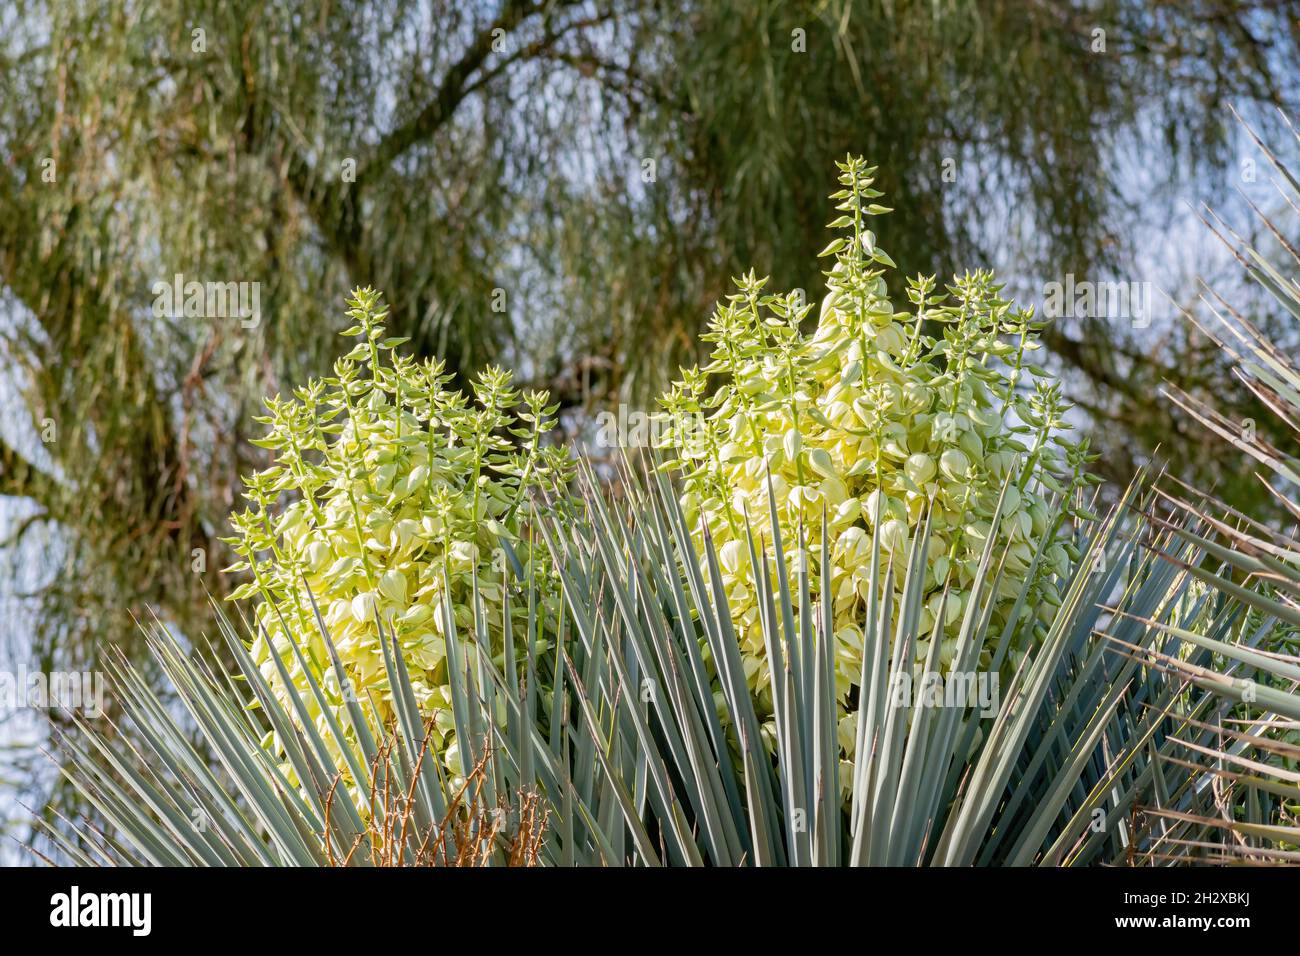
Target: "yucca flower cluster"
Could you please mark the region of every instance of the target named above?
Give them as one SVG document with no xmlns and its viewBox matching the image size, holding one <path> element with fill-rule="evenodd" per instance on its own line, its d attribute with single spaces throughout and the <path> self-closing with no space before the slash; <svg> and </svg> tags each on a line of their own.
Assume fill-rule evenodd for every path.
<svg viewBox="0 0 1300 956">
<path fill-rule="evenodd" d="M 767 486 L 771 481 L 791 574 L 807 561 L 816 601 L 823 514 L 828 533 L 839 697 L 845 704 L 860 671 L 874 529 L 878 526 L 882 565 L 893 560 L 895 588 L 901 591 L 906 548 L 927 514 L 931 524 L 920 635 L 941 634 L 940 662 L 947 669 L 999 496 L 1006 484 L 1000 533 L 1008 547 L 993 617 L 995 629 L 1004 624 L 1040 546 L 1043 550 L 1008 663 L 1020 660 L 1060 601 L 1055 580 L 1078 556 L 1066 534 L 1076 492 L 1098 480 L 1086 474 L 1087 444 L 1065 440 L 1067 405 L 1044 371 L 1027 360 L 1040 346 L 1032 310 L 1015 310 L 989 272 L 966 273 L 941 292 L 931 276 L 907 282 L 908 310 L 896 310 L 888 295 L 884 270 L 896 268 L 866 226 L 869 217 L 889 211 L 875 203 L 872 168 L 852 157 L 839 165 L 841 190 L 831 196 L 842 215 L 829 225 L 846 231 L 821 254 L 834 257 L 815 332 L 802 331 L 812 307 L 795 294 L 772 296 L 752 273 L 736 280 L 738 291 L 717 308 L 705 338 L 715 344 L 709 364 L 687 370 L 661 400 L 672 457 L 665 466 L 684 478 L 683 506 L 702 550 L 706 529 L 719 556 L 751 686 L 770 709 L 770 693 L 748 533 L 773 557 Z M 915 648 L 918 669 L 930 649 L 924 638 Z"/>
<path fill-rule="evenodd" d="M 555 599 L 528 528 L 530 491 L 559 491 L 572 477 L 568 455 L 544 441 L 555 411 L 544 392 L 517 393 L 507 372 L 489 367 L 473 384 L 473 402 L 449 386 L 441 361 L 417 362 L 394 351 L 405 339 L 385 338 L 380 294 L 367 289 L 354 291 L 347 314 L 356 323 L 341 334 L 360 337 L 357 345 L 334 365 L 334 376 L 311 381 L 288 399 L 267 399 L 266 436 L 254 443 L 276 454 L 272 466 L 246 479 L 247 509 L 231 518 L 238 536 L 228 539 L 243 560 L 226 570 L 248 572 L 252 579 L 235 590 L 231 598 L 254 598 L 258 635 L 251 653 L 273 689 L 284 688 L 273 654 L 282 660 L 327 741 L 331 739 L 291 644 L 296 644 L 323 686 L 341 726 L 348 727 L 339 683 L 320 633 L 312 602 L 316 603 L 363 711 L 384 724 L 393 713 L 378 624 L 399 640 L 421 711 L 433 721 L 434 747 L 455 774 L 465 773 L 455 739 L 447 670 L 447 612 L 454 621 L 462 661 L 475 662 L 475 587 L 500 667 L 506 589 L 516 566 L 533 566 L 543 594 Z M 522 626 L 511 629 L 517 642 L 526 631 Z"/>
</svg>

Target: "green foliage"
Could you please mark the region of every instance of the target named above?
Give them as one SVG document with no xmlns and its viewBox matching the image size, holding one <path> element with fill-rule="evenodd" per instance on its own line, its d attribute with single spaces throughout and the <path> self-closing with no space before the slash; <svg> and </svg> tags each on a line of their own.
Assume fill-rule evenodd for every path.
<svg viewBox="0 0 1300 956">
<path fill-rule="evenodd" d="M 326 690 L 308 670 L 301 686 L 272 687 L 245 648 L 243 638 L 218 606 L 215 617 L 225 645 L 238 664 L 234 674 L 193 661 L 161 624 L 144 631 L 151 656 L 167 676 L 183 715 L 179 715 L 130 661 L 113 662 L 114 685 L 130 723 L 125 746 L 91 732 L 61 738 L 72 785 L 113 829 L 107 834 L 95 828 L 47 828 L 55 846 L 77 865 L 229 866 L 424 865 L 516 865 L 534 862 L 544 821 L 532 815 L 533 800 L 524 792 L 501 794 L 499 766 L 489 754 L 472 766 L 468 781 L 450 781 L 430 753 L 434 739 L 418 714 L 409 673 L 389 633 L 384 638 L 384 665 L 396 716 L 380 736 L 370 734 L 375 713 L 365 716 L 352 691 L 343 714 L 323 713 L 318 727 L 302 720 L 311 701 L 321 700 Z M 259 739 L 268 724 L 282 741 L 289 769 L 274 761 Z M 342 785 L 339 758 L 343 756 L 357 786 Z M 339 652 L 324 630 L 317 635 L 337 665 Z M 340 666 L 332 674 L 346 692 L 352 687 Z M 191 736 L 195 728 L 206 749 L 196 752 Z"/>
<path fill-rule="evenodd" d="M 757 592 L 767 654 L 763 665 L 775 692 L 774 761 L 762 742 L 761 715 L 748 687 L 718 554 L 708 545 L 700 571 L 691 532 L 670 485 L 659 475 L 625 507 L 597 508 L 589 535 L 563 551 L 565 592 L 580 638 L 572 671 L 595 754 L 613 754 L 600 767 L 625 807 L 638 808 L 638 767 L 651 768 L 645 795 L 654 811 L 628 809 L 624 818 L 639 852 L 651 861 L 649 833 L 663 833 L 669 862 L 938 865 L 1122 862 L 1145 852 L 1170 853 L 1154 833 L 1135 833 L 1131 823 L 1140 807 L 1165 800 L 1196 817 L 1212 812 L 1196 747 L 1215 752 L 1219 720 L 1232 713 L 1242 688 L 1239 648 L 1223 658 L 1223 638 L 1237 633 L 1247 648 L 1268 637 L 1269 628 L 1244 634 L 1238 606 L 1192 595 L 1179 562 L 1201 560 L 1171 533 L 1141 547 L 1132 532 L 1138 513 L 1125 507 L 1078 530 L 1080 558 L 1059 582 L 1063 598 L 1042 645 L 1033 648 L 990 710 L 897 692 L 910 674 L 910 650 L 928 634 L 918 626 L 929 528 L 910 536 L 901 566 L 891 566 L 874 534 L 870 572 L 879 599 L 863 615 L 866 648 L 858 685 L 864 689 L 849 723 L 859 758 L 852 764 L 839 762 L 829 606 L 809 602 L 810 564 L 786 567 L 780 552 L 764 565 Z M 1008 529 L 994 523 L 958 638 L 957 671 L 973 668 L 984 647 L 1006 648 L 1012 629 L 991 627 L 990 614 L 1010 540 Z M 1160 622 L 1186 598 L 1212 617 L 1211 637 L 1190 646 Z M 1258 708 L 1274 716 L 1300 712 L 1300 696 L 1256 687 Z M 904 578 L 902 601 L 893 607 L 893 575 Z M 1254 812 L 1276 812 L 1276 796 L 1265 796 Z M 1297 788 L 1281 776 L 1269 783 L 1294 797 Z M 1271 834 L 1274 846 L 1296 836 L 1283 826 Z M 824 591 L 830 562 L 824 548 L 819 560 Z M 1290 665 L 1272 661 L 1264 670 L 1283 676 Z M 1188 690 L 1187 673 L 1204 679 L 1203 689 Z M 926 667 L 938 667 L 933 646 Z"/>
<path fill-rule="evenodd" d="M 774 755 L 762 744 L 757 712 L 744 675 L 716 552 L 708 548 L 703 572 L 675 493 L 662 475 L 648 474 L 619 505 L 593 495 L 584 521 L 543 520 L 574 628 L 554 650 L 555 684 L 549 696 L 538 692 L 537 618 L 530 613 L 524 654 L 493 660 L 488 620 L 480 616 L 467 638 L 480 652 L 450 687 L 457 732 L 484 766 L 487 805 L 536 792 L 549 820 L 539 859 L 551 865 L 1014 864 L 1070 865 L 1219 857 L 1194 842 L 1170 839 L 1171 826 L 1217 827 L 1211 773 L 1248 788 L 1235 858 L 1284 861 L 1300 830 L 1275 819 L 1278 803 L 1300 796 L 1294 781 L 1253 759 L 1273 744 L 1251 729 L 1223 741 L 1224 722 L 1244 696 L 1262 721 L 1300 717 L 1300 695 L 1241 678 L 1241 674 L 1293 680 L 1295 667 L 1255 651 L 1271 626 L 1244 633 L 1237 603 L 1188 591 L 1198 550 L 1172 529 L 1144 548 L 1124 527 L 1138 512 L 1122 508 L 1078 537 L 1083 557 L 1063 583 L 1063 604 L 1047 635 L 992 706 L 940 706 L 894 692 L 920 634 L 918 577 L 926 565 L 924 530 L 908 542 L 903 605 L 892 615 L 889 586 L 868 619 L 861 685 L 869 690 L 852 723 L 863 758 L 851 767 L 838 764 L 828 607 L 810 605 L 807 565 L 788 580 L 777 563 L 759 584 L 770 679 L 779 688 Z M 327 709 L 319 726 L 299 720 L 308 699 L 324 696 L 324 680 L 276 694 L 230 629 L 222 625 L 248 686 L 214 679 L 161 636 L 152 642 L 233 788 L 213 778 L 136 675 L 119 674 L 139 751 L 86 725 L 63 743 L 70 779 L 116 828 L 106 841 L 90 830 L 55 831 L 64 851 L 77 862 L 316 864 L 350 845 L 375 809 L 364 786 L 347 792 L 355 813 L 323 814 L 325 800 L 348 775 L 366 782 L 371 719 L 354 700 L 338 719 Z M 429 746 L 398 645 L 386 631 L 380 638 L 407 769 L 394 772 L 433 826 L 450 792 L 437 763 L 414 758 Z M 960 661 L 972 664 L 984 644 L 1008 639 L 989 625 L 990 597 L 1009 538 L 993 529 L 959 639 Z M 279 729 L 300 782 L 296 786 L 256 742 L 265 725 Z M 1211 621 L 1205 635 L 1183 631 L 1161 620 L 1188 601 Z M 875 535 L 872 574 L 890 577 Z M 322 623 L 318 637 L 341 673 L 334 643 Z M 1223 765 L 1250 761 L 1252 776 L 1230 775 Z M 212 829 L 189 827 L 196 806 Z M 1097 602 L 1114 593 L 1117 607 L 1105 615 Z"/>
<path fill-rule="evenodd" d="M 506 600 L 507 563 L 546 561 L 529 539 L 530 494 L 563 494 L 572 470 L 565 452 L 544 442 L 554 420 L 544 392 L 516 393 L 506 372 L 491 367 L 474 382 L 474 403 L 447 387 L 449 378 L 439 361 L 416 362 L 395 352 L 405 340 L 386 337 L 379 294 L 367 289 L 354 292 L 348 314 L 356 324 L 342 333 L 361 339 L 335 366 L 335 376 L 310 381 L 290 398 L 267 400 L 267 436 L 254 442 L 274 454 L 275 464 L 248 477 L 245 494 L 252 506 L 231 518 L 238 535 L 228 541 L 243 560 L 226 570 L 250 572 L 252 579 L 234 590 L 232 599 L 256 597 L 257 638 L 250 652 L 271 685 L 283 695 L 290 680 L 305 692 L 309 672 L 326 683 L 323 698 L 309 697 L 308 717 L 318 722 L 323 708 L 342 715 L 344 675 L 364 700 L 373 698 L 379 730 L 392 714 L 394 692 L 384 666 L 380 621 L 391 630 L 411 669 L 411 690 L 420 712 L 433 720 L 434 752 L 459 774 L 464 773 L 463 742 L 456 740 L 451 708 L 448 616 L 467 629 L 477 612 L 498 623 Z M 318 612 L 336 640 L 344 674 L 332 671 L 316 618 Z M 492 653 L 501 659 L 511 632 L 496 630 Z M 472 667 L 474 648 L 462 652 Z"/>
</svg>

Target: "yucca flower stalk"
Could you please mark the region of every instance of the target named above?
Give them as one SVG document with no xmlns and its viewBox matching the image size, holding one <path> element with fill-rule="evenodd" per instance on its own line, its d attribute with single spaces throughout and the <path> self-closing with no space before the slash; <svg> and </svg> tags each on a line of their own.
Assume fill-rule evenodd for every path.
<svg viewBox="0 0 1300 956">
<path fill-rule="evenodd" d="M 918 673 L 936 636 L 940 668 L 950 669 L 997 503 L 1010 538 L 991 619 L 994 626 L 1008 625 L 1015 606 L 1015 637 L 1000 659 L 987 647 L 978 665 L 1012 673 L 1034 643 L 1041 642 L 1061 599 L 1057 583 L 1077 555 L 1067 525 L 1090 515 L 1077 504 L 1097 479 L 1087 473 L 1087 442 L 1071 443 L 1059 386 L 1028 359 L 1040 348 L 1033 311 L 1014 309 L 989 272 L 964 273 L 941 293 L 933 277 L 916 277 L 907 284 L 908 310 L 897 310 L 887 295 L 886 271 L 895 267 L 867 226 L 871 217 L 890 211 L 875 202 L 874 169 L 852 156 L 839 166 L 841 189 L 831 196 L 841 214 L 829 227 L 844 231 L 822 254 L 835 257 L 814 332 L 802 331 L 812 308 L 796 294 L 772 295 L 752 272 L 737 280 L 738 291 L 719 306 L 704 337 L 715 344 L 709 364 L 688 371 L 662 398 L 671 458 L 664 467 L 684 479 L 682 503 L 700 555 L 710 539 L 719 553 L 725 594 L 736 623 L 745 672 L 769 717 L 773 712 L 756 579 L 747 534 L 762 542 L 759 560 L 789 556 L 791 574 L 809 565 L 812 597 L 820 600 L 822 526 L 826 529 L 837 694 L 845 708 L 857 685 L 863 655 L 863 619 L 876 583 L 869 573 L 873 530 L 877 528 L 885 559 L 896 567 L 894 604 L 899 607 L 907 545 L 923 525 L 930 528 L 918 626 L 923 637 L 909 650 Z M 768 505 L 769 494 L 788 534 L 776 542 Z M 841 744 L 850 754 L 855 746 L 844 717 Z M 1027 577 L 1029 593 L 1017 601 Z"/>
<path fill-rule="evenodd" d="M 321 640 L 316 614 L 335 639 L 342 666 L 363 702 L 372 701 L 381 726 L 393 713 L 379 634 L 380 621 L 393 630 L 411 669 L 412 692 L 421 712 L 432 720 L 433 751 L 456 775 L 468 770 L 455 734 L 447 672 L 449 618 L 463 630 L 471 627 L 476 611 L 494 623 L 493 654 L 504 656 L 502 621 L 507 565 L 538 561 L 528 529 L 532 490 L 562 491 L 571 470 L 565 453 L 545 441 L 554 420 L 544 392 L 517 393 L 508 372 L 490 367 L 475 380 L 473 401 L 450 389 L 440 361 L 415 362 L 395 351 L 405 340 L 385 337 L 380 294 L 362 288 L 348 302 L 353 325 L 342 333 L 360 340 L 334 367 L 334 376 L 309 382 L 288 399 L 267 399 L 266 436 L 254 443 L 275 453 L 275 463 L 246 479 L 249 508 L 231 518 L 237 535 L 228 540 L 243 559 L 226 571 L 248 573 L 252 579 L 233 591 L 232 599 L 255 599 L 256 638 L 251 651 L 265 678 L 282 693 L 288 680 L 305 690 L 305 667 L 323 682 L 323 700 L 305 694 L 311 719 L 320 723 L 322 706 L 340 715 L 347 702 Z M 466 645 L 461 661 L 473 668 L 476 648 Z M 266 743 L 278 753 L 284 745 L 274 733 Z"/>
</svg>

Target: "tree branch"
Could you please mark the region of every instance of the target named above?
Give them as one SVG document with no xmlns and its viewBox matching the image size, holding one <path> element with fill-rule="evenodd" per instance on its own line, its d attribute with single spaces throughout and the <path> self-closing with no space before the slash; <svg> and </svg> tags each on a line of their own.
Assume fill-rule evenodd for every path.
<svg viewBox="0 0 1300 956">
<path fill-rule="evenodd" d="M 57 481 L 48 473 L 32 464 L 29 460 L 4 440 L 0 438 L 0 495 L 28 498 L 40 506 L 46 513 L 54 510 L 60 497 L 61 490 Z"/>
<path fill-rule="evenodd" d="M 510 33 L 532 14 L 546 10 L 544 5 L 535 6 L 526 0 L 507 0 L 503 10 L 493 22 L 477 36 L 457 62 L 449 68 L 436 95 L 411 119 L 392 130 L 377 144 L 370 158 L 358 172 L 356 184 L 360 186 L 383 170 L 415 144 L 433 135 L 450 117 L 469 91 L 469 80 L 492 53 L 497 31 Z M 566 0 L 566 5 L 575 0 Z"/>
</svg>

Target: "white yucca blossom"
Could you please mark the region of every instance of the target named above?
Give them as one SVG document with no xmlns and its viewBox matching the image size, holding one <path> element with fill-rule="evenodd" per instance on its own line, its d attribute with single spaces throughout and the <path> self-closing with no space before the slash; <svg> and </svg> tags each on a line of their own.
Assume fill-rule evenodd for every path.
<svg viewBox="0 0 1300 956">
<path fill-rule="evenodd" d="M 250 650 L 266 681 L 283 693 L 281 666 L 297 686 L 323 736 L 327 722 L 314 695 L 307 692 L 303 660 L 324 687 L 328 705 L 342 724 L 346 707 L 315 617 L 318 609 L 362 707 L 384 725 L 393 715 L 378 622 L 397 638 L 410 671 L 413 694 L 424 717 L 431 720 L 435 749 L 455 775 L 466 772 L 455 737 L 447 659 L 448 616 L 457 637 L 462 668 L 476 659 L 474 588 L 499 661 L 503 652 L 504 591 L 512 562 L 530 563 L 533 547 L 527 532 L 530 490 L 564 487 L 570 466 L 560 450 L 542 445 L 553 411 L 542 392 L 518 396 L 506 372 L 490 368 L 475 381 L 473 405 L 448 385 L 440 363 L 416 363 L 392 352 L 404 340 L 384 339 L 378 294 L 362 289 L 349 302 L 361 343 L 335 366 L 335 377 L 309 383 L 290 400 L 268 399 L 267 436 L 256 443 L 277 453 L 275 465 L 246 479 L 250 508 L 231 518 L 238 535 L 229 541 L 244 559 L 228 571 L 249 571 L 252 579 L 235 590 L 233 598 L 254 598 L 258 636 Z"/>
<path fill-rule="evenodd" d="M 888 211 L 873 203 L 872 170 L 853 158 L 840 165 L 842 189 L 833 196 L 844 215 L 830 225 L 850 231 L 822 254 L 836 256 L 814 333 L 802 331 L 811 308 L 796 295 L 772 296 L 752 273 L 737 280 L 738 291 L 717 308 L 705 338 L 715 344 L 709 365 L 688 370 L 660 401 L 669 424 L 705 415 L 708 427 L 668 436 L 673 456 L 665 466 L 684 477 L 683 507 L 702 550 L 707 532 L 717 549 L 749 679 L 770 713 L 769 681 L 748 533 L 773 557 L 768 482 L 777 506 L 790 573 L 819 552 L 823 514 L 829 536 L 839 699 L 847 706 L 860 670 L 874 530 L 878 524 L 882 562 L 893 560 L 895 588 L 901 588 L 904 553 L 928 514 L 931 530 L 920 634 L 941 633 L 940 662 L 947 669 L 996 504 L 1002 495 L 1001 534 L 1008 538 L 993 625 L 1004 625 L 1026 576 L 1033 577 L 1006 665 L 1018 663 L 1060 600 L 1054 579 L 1075 557 L 1065 520 L 1079 512 L 1052 507 L 1097 480 L 1086 474 L 1086 445 L 1064 440 L 1066 405 L 1042 369 L 1029 363 L 1041 324 L 1003 299 L 990 272 L 966 273 L 939 293 L 931 276 L 908 281 L 909 311 L 897 311 L 889 299 L 883 270 L 894 266 L 864 225 L 865 217 Z M 918 669 L 929 651 L 928 639 L 915 646 Z"/>
</svg>

